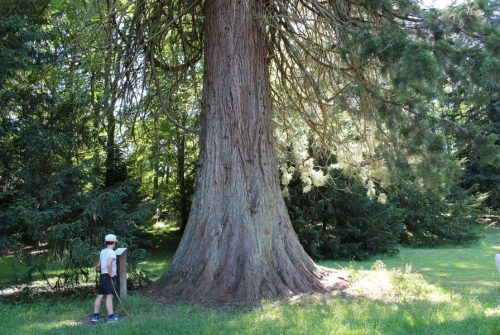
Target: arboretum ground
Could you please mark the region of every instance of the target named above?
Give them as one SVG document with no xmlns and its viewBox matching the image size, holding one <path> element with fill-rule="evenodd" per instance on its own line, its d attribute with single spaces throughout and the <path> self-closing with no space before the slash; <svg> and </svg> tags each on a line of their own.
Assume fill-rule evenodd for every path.
<svg viewBox="0 0 500 335">
<path fill-rule="evenodd" d="M 468 334 L 500 335 L 500 277 L 495 268 L 494 255 L 500 252 L 500 228 L 489 228 L 482 240 L 466 246 L 453 246 L 428 249 L 402 248 L 399 254 L 394 257 L 384 256 L 357 263 L 327 261 L 320 264 L 331 267 L 344 267 L 350 272 L 353 284 L 347 296 L 343 297 L 314 296 L 291 301 L 265 302 L 258 308 L 218 309 L 185 305 L 163 306 L 133 291 L 125 305 L 132 315 L 120 323 L 111 325 L 101 324 L 95 326 L 81 323 L 90 313 L 93 300 L 91 296 L 75 296 L 51 298 L 36 297 L 28 301 L 24 300 L 16 301 L 2 297 L 0 301 L 0 335 L 32 334 L 221 334 L 394 334 Z M 172 254 L 158 251 L 140 266 L 159 276 Z M 0 259 L 0 279 L 4 284 L 9 277 L 8 269 L 12 259 L 4 257 Z"/>
</svg>

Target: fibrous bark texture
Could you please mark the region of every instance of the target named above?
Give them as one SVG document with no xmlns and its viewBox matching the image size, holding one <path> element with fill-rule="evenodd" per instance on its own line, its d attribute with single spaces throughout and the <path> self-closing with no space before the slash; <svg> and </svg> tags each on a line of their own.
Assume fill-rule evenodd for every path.
<svg viewBox="0 0 500 335">
<path fill-rule="evenodd" d="M 288 297 L 298 293 L 327 292 L 343 281 L 330 281 L 329 285 L 324 282 L 331 274 L 329 270 L 316 266 L 301 246 L 291 224 L 280 190 L 273 140 L 265 26 L 262 20 L 265 14 L 263 1 L 205 0 L 205 71 L 201 126 L 201 154 L 196 189 L 187 226 L 179 247 L 167 272 L 146 291 L 163 301 L 182 301 L 213 304 L 243 302 L 257 303 L 262 299 Z"/>
</svg>

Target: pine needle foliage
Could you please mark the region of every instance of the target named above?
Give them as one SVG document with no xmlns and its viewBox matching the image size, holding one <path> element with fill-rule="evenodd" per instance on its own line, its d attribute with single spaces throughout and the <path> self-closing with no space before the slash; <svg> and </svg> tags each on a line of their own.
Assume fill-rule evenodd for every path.
<svg viewBox="0 0 500 335">
<path fill-rule="evenodd" d="M 63 270 L 55 282 L 49 283 L 53 288 L 65 289 L 93 279 L 88 269 L 94 266 L 105 235 L 111 232 L 120 237 L 120 242 L 130 250 L 130 264 L 133 270 L 145 252 L 138 248 L 139 242 L 135 231 L 149 220 L 154 211 L 153 204 L 145 201 L 137 194 L 138 183 L 127 177 L 126 169 L 128 162 L 124 159 L 118 146 L 113 148 L 116 160 L 112 171 L 116 177 L 112 185 L 105 187 L 105 162 L 99 126 L 92 122 L 91 104 L 80 74 L 61 71 L 69 66 L 65 57 L 56 57 L 57 44 L 62 41 L 54 34 L 58 29 L 45 31 L 47 1 L 26 0 L 18 3 L 10 1 L 0 4 L 0 28 L 5 32 L 1 40 L 0 62 L 5 65 L 0 72 L 0 148 L 1 152 L 0 169 L 0 252 L 14 253 L 28 268 L 27 274 L 21 280 L 30 283 L 36 273 L 45 279 L 45 263 L 36 262 L 30 252 L 34 248 L 48 253 L 50 262 L 55 263 Z"/>
<path fill-rule="evenodd" d="M 375 254 L 388 253 L 397 253 L 400 235 L 404 229 L 404 210 L 390 204 L 383 204 L 369 198 L 366 194 L 366 189 L 352 178 L 345 177 L 337 171 L 332 171 L 330 176 L 335 182 L 331 181 L 324 186 L 315 188 L 311 192 L 304 193 L 299 178 L 295 177 L 289 185 L 289 196 L 285 198 L 293 226 L 307 252 L 315 259 L 346 259 L 355 260 L 366 259 Z"/>
</svg>

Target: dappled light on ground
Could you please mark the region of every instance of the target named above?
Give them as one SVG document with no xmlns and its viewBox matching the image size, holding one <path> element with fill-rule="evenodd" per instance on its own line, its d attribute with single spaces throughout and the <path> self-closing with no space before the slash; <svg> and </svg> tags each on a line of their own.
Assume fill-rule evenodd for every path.
<svg viewBox="0 0 500 335">
<path fill-rule="evenodd" d="M 154 223 L 152 227 L 155 232 L 162 233 L 166 234 L 178 231 L 180 230 L 179 225 L 174 221 L 163 221 L 159 220 Z"/>
<path fill-rule="evenodd" d="M 498 308 L 487 308 L 485 311 L 485 315 L 489 317 L 496 317 L 500 318 L 500 307 L 496 307 Z"/>
<path fill-rule="evenodd" d="M 42 330 L 48 332 L 70 326 L 76 326 L 80 323 L 75 320 L 68 319 L 66 320 L 52 321 L 48 320 L 45 322 L 30 323 L 22 327 L 22 331 L 28 334 L 38 332 Z"/>
</svg>

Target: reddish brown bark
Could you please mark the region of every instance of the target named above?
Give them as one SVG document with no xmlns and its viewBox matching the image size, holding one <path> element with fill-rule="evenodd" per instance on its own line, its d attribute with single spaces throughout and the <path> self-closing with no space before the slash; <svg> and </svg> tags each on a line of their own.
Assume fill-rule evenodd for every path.
<svg viewBox="0 0 500 335">
<path fill-rule="evenodd" d="M 286 297 L 296 293 L 325 292 L 332 288 L 325 285 L 324 279 L 331 273 L 327 270 L 316 266 L 302 248 L 293 229 L 280 191 L 273 140 L 268 74 L 266 35 L 263 20 L 265 9 L 261 1 L 205 0 L 205 75 L 201 127 L 201 157 L 195 194 L 188 223 L 180 245 L 167 272 L 147 290 L 150 294 L 167 301 L 182 301 L 206 303 L 257 302 L 264 298 Z"/>
</svg>

